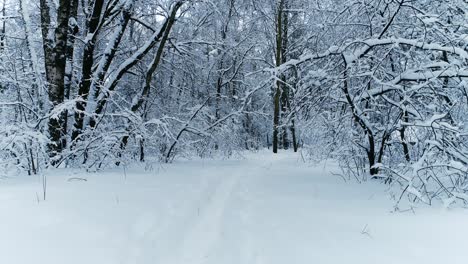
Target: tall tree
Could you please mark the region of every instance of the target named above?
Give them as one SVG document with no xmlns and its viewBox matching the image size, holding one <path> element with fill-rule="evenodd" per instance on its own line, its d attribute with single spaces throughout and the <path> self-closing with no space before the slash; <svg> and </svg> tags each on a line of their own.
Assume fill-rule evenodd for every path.
<svg viewBox="0 0 468 264">
<path fill-rule="evenodd" d="M 282 83 L 281 75 L 275 74 L 275 85 L 273 97 L 273 103 L 274 107 L 273 114 L 273 153 L 278 153 L 279 141 L 280 120 L 281 102 L 281 98 L 283 82 Z M 284 41 L 283 37 L 284 28 L 283 24 L 284 20 L 284 8 L 285 0 L 277 0 L 275 25 L 276 23 L 276 38 L 275 61 L 276 67 L 281 67 L 283 60 L 282 56 L 284 51 L 283 48 Z"/>
<path fill-rule="evenodd" d="M 59 105 L 64 102 L 65 88 L 65 80 L 67 52 L 68 29 L 70 14 L 70 4 L 68 0 L 59 0 L 58 5 L 56 17 L 57 17 L 56 25 L 54 31 L 51 19 L 51 9 L 49 0 L 40 0 L 41 20 L 42 34 L 44 54 L 44 59 L 48 92 L 50 106 L 52 111 Z M 66 145 L 66 117 L 64 111 L 60 111 L 51 115 L 48 122 L 48 128 L 50 140 L 49 147 L 52 165 L 56 163 L 58 157 Z"/>
</svg>

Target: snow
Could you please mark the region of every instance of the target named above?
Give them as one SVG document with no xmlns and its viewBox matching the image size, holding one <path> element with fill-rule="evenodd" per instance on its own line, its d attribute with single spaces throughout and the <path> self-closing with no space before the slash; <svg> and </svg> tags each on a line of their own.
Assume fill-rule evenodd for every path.
<svg viewBox="0 0 468 264">
<path fill-rule="evenodd" d="M 348 65 L 356 61 L 368 52 L 373 48 L 379 46 L 386 46 L 391 45 L 395 47 L 402 45 L 406 45 L 429 51 L 443 51 L 455 55 L 463 60 L 468 60 L 468 52 L 462 48 L 451 46 L 446 46 L 434 43 L 428 43 L 424 40 L 401 38 L 369 38 L 371 39 L 356 40 L 345 46 L 340 47 L 332 46 L 323 53 L 302 55 L 299 59 L 291 59 L 287 62 L 273 69 L 266 69 L 266 71 L 277 74 L 291 67 L 296 66 L 307 61 L 319 60 L 334 55 L 343 55 L 347 65 Z M 448 70 L 442 71 L 434 71 L 433 73 L 427 72 L 431 76 L 427 76 L 424 74 L 416 75 L 416 72 L 412 75 L 408 74 L 407 78 L 410 80 L 415 80 L 431 78 L 436 76 L 445 77 L 454 77 L 458 76 L 463 77 L 468 74 L 466 70 L 445 72 Z M 350 50 L 351 47 L 355 47 L 356 44 L 365 44 L 361 47 Z"/>
<path fill-rule="evenodd" d="M 468 234 L 468 212 L 461 209 L 446 210 L 441 207 L 418 208 L 413 212 L 392 212 L 394 202 L 384 186 L 375 182 L 355 183 L 330 174 L 336 167 L 331 163 L 318 166 L 303 162 L 300 155 L 287 152 L 276 155 L 263 151 L 227 160 L 200 160 L 180 161 L 167 165 L 154 164 L 146 168 L 133 166 L 96 173 L 87 173 L 77 170 L 65 169 L 46 171 L 47 185 L 47 200 L 42 200 L 42 177 L 18 177 L 2 179 L 0 183 L 0 263 L 95 264 L 143 264 L 147 263 L 182 264 L 216 264 L 355 263 L 364 264 L 389 263 L 465 263 L 468 256 L 464 243 Z"/>
</svg>

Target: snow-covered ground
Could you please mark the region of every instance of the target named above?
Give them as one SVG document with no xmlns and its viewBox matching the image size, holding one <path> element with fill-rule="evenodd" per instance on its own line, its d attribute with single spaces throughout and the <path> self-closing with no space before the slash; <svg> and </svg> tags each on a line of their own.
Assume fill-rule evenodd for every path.
<svg viewBox="0 0 468 264">
<path fill-rule="evenodd" d="M 374 183 L 346 183 L 338 177 L 332 176 L 327 167 L 303 163 L 297 154 L 283 153 L 276 156 L 263 152 L 258 154 L 248 154 L 246 158 L 220 161 L 181 161 L 168 165 L 154 165 L 152 169 L 135 168 L 121 169 L 91 174 L 68 170 L 58 170 L 47 173 L 47 201 L 41 201 L 42 183 L 39 177 L 18 177 L 0 180 L 0 263 L 11 264 L 30 263 L 59 264 L 246 264 L 347 263 L 367 264 L 468 263 L 468 212 L 461 209 L 449 210 L 438 207 L 416 209 L 415 213 L 391 213 L 393 203 L 384 186 Z M 88 181 L 68 180 L 75 177 L 85 177 Z"/>
</svg>

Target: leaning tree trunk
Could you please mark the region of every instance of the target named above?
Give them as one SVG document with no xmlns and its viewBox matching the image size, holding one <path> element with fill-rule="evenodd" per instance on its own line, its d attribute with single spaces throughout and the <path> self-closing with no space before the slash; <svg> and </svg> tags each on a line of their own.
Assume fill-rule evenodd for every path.
<svg viewBox="0 0 468 264">
<path fill-rule="evenodd" d="M 110 93 L 116 89 L 119 82 L 124 75 L 134 66 L 143 59 L 154 46 L 159 42 L 163 36 L 168 23 L 174 23 L 177 12 L 182 5 L 186 1 L 177 1 L 173 6 L 171 10 L 171 15 L 165 21 L 160 30 L 154 33 L 151 38 L 128 59 L 121 64 L 113 75 L 109 77 L 109 82 L 105 84 L 105 88 L 96 104 L 96 107 L 94 111 L 94 116 L 98 116 L 101 115 L 106 105 L 111 94 Z M 93 118 L 89 124 L 92 129 L 97 128 L 98 122 Z"/>
<path fill-rule="evenodd" d="M 127 1 L 127 3 L 122 7 L 119 21 L 118 26 L 113 33 L 113 38 L 107 45 L 105 52 L 103 53 L 99 62 L 97 65 L 96 69 L 93 73 L 93 79 L 91 83 L 90 92 L 94 101 L 96 101 L 101 93 L 101 89 L 105 82 L 106 77 L 109 69 L 112 63 L 116 56 L 117 51 L 119 47 L 133 12 L 133 1 Z M 91 116 L 89 123 L 90 128 L 96 128 L 96 121 L 95 117 Z"/>
<path fill-rule="evenodd" d="M 81 67 L 81 80 L 79 84 L 78 91 L 79 100 L 76 103 L 76 110 L 74 116 L 75 120 L 72 135 L 72 141 L 75 142 L 82 133 L 84 122 L 84 113 L 86 108 L 86 104 L 91 86 L 94 61 L 94 54 L 99 28 L 99 23 L 101 19 L 101 15 L 104 4 L 104 0 L 95 0 L 92 13 L 86 24 L 88 28 L 87 33 L 89 37 L 88 37 L 84 47 L 83 56 L 83 61 Z"/>
<path fill-rule="evenodd" d="M 176 5 L 167 19 L 161 28 L 160 32 L 161 34 L 160 42 L 155 55 L 145 75 L 145 81 L 140 95 L 138 99 L 131 107 L 131 112 L 136 113 L 141 107 L 145 106 L 151 91 L 151 84 L 154 75 L 161 61 L 167 40 L 168 40 L 171 30 L 175 22 L 177 12 L 181 5 Z M 129 136 L 127 135 L 122 138 L 120 145 L 121 150 L 125 149 L 128 142 Z M 143 160 L 144 153 L 143 150 L 143 142 L 140 142 L 140 160 Z M 117 154 L 120 158 L 121 153 Z M 142 116 L 145 114 L 144 112 Z"/>
</svg>

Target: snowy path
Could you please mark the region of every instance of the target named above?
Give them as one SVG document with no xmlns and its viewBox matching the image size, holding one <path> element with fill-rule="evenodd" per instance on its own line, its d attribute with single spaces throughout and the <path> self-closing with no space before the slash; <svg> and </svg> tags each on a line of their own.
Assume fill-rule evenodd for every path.
<svg viewBox="0 0 468 264">
<path fill-rule="evenodd" d="M 2 180 L 0 184 L 0 263 L 17 264 L 43 263 L 48 264 L 144 264 L 148 263 L 175 264 L 310 264 L 345 263 L 374 264 L 454 263 L 467 264 L 468 254 L 465 245 L 468 234 L 468 212 L 460 209 L 422 208 L 413 213 L 391 213 L 392 205 L 384 186 L 373 183 L 360 184 L 345 183 L 322 168 L 302 163 L 300 157 L 291 153 L 274 156 L 268 153 L 258 153 L 241 160 L 180 162 L 148 171 L 136 168 L 129 169 L 125 172 L 121 169 L 95 174 L 85 174 L 75 171 L 59 170 L 49 174 L 48 201 L 37 201 L 42 187 L 38 178 L 24 177 Z M 66 181 L 71 177 L 86 177 L 87 181 Z"/>
<path fill-rule="evenodd" d="M 231 195 L 235 187 L 238 175 L 232 176 L 230 175 L 219 184 L 214 191 L 205 205 L 200 205 L 200 211 L 194 222 L 193 226 L 186 235 L 181 245 L 180 259 L 177 263 L 204 263 L 206 258 L 208 258 L 214 246 L 222 234 L 222 225 L 223 215 L 225 212 L 227 202 Z"/>
</svg>

